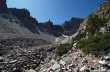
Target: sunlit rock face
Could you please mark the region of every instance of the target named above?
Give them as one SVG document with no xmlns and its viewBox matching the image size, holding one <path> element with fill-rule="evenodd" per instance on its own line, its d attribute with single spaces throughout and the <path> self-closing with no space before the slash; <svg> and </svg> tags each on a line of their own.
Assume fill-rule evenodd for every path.
<svg viewBox="0 0 110 72">
<path fill-rule="evenodd" d="M 6 0 L 0 0 L 0 12 L 2 12 L 6 10 L 7 9 Z"/>
</svg>

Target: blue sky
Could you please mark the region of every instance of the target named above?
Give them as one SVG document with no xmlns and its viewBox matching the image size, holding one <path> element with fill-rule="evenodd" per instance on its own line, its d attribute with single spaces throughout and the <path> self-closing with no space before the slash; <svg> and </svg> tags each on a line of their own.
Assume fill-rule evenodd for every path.
<svg viewBox="0 0 110 72">
<path fill-rule="evenodd" d="M 86 17 L 91 13 L 97 9 L 97 8 L 100 4 L 102 0 L 7 0 L 8 7 L 24 8 L 26 8 L 30 11 L 32 16 L 36 18 L 38 21 L 43 22 L 47 21 L 49 18 L 56 24 L 60 24 L 64 22 L 65 20 L 69 20 L 72 17 L 79 17 L 84 18 Z"/>
</svg>

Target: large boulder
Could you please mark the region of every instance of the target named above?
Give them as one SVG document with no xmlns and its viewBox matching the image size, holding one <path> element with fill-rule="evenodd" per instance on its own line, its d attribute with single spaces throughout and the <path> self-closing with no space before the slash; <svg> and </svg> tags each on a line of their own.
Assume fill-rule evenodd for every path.
<svg viewBox="0 0 110 72">
<path fill-rule="evenodd" d="M 29 70 L 24 71 L 26 72 L 37 72 L 35 70 L 31 69 Z"/>
<path fill-rule="evenodd" d="M 82 66 L 84 67 L 81 67 L 80 72 L 90 72 L 90 71 L 86 66 Z"/>
</svg>

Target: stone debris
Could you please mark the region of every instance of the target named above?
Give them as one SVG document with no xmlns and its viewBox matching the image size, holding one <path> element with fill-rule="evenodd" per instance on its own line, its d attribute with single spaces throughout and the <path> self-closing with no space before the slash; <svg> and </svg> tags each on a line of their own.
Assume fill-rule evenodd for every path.
<svg viewBox="0 0 110 72">
<path fill-rule="evenodd" d="M 59 64 L 63 65 L 67 64 L 64 62 L 66 61 L 60 60 Z"/>
<path fill-rule="evenodd" d="M 107 60 L 100 60 L 99 63 L 103 65 L 109 64 L 105 61 Z"/>
<path fill-rule="evenodd" d="M 60 65 L 57 63 L 56 63 L 51 67 L 49 68 L 52 70 L 56 70 L 60 69 Z"/>
<path fill-rule="evenodd" d="M 100 61 L 101 60 L 101 58 L 97 58 L 90 55 L 85 55 L 87 56 L 83 55 L 83 53 L 78 49 L 73 48 L 73 49 L 66 54 L 61 57 L 59 61 L 59 59 L 52 59 L 50 62 L 43 65 L 40 65 L 40 67 L 38 71 L 39 72 L 88 72 L 93 71 L 93 72 L 95 71 L 102 72 L 100 71 L 107 72 L 107 70 L 110 70 L 110 68 L 108 68 L 104 66 L 103 67 L 103 62 Z M 105 60 L 104 62 L 106 63 L 108 61 Z M 100 62 L 99 64 L 99 60 Z"/>
<path fill-rule="evenodd" d="M 84 66 L 80 68 L 80 71 L 83 72 L 89 69 L 85 66 Z"/>
<path fill-rule="evenodd" d="M 36 39 L 20 38 L 15 39 L 17 38 L 13 39 L 1 39 L 0 42 L 0 72 L 24 72 L 26 70 L 30 70 L 26 72 L 31 72 L 32 70 L 33 68 L 33 70 L 41 64 L 45 63 L 45 62 L 50 60 L 48 59 L 51 59 L 54 53 L 54 47 L 52 47 L 52 46 L 47 43 L 49 42 L 45 43 L 43 42 L 45 42 L 46 41 L 41 42 L 43 41 L 38 39 L 36 41 Z M 42 43 L 43 43 L 45 44 L 44 45 L 42 44 L 42 46 L 39 44 Z M 50 50 L 51 48 L 51 52 Z M 34 70 L 33 72 L 35 72 Z"/>
<path fill-rule="evenodd" d="M 40 46 L 32 39 L 23 39 L 19 38 L 21 39 L 12 39 L 0 40 L 0 71 L 3 72 L 81 72 L 86 71 L 84 72 L 97 71 L 103 71 L 108 72 L 106 71 L 110 70 L 110 56 L 108 55 L 103 56 L 99 58 L 93 57 L 95 56 L 88 55 L 84 55 L 79 49 L 75 49 L 74 47 L 66 54 L 60 57 L 56 56 L 55 51 L 55 47 L 46 44 L 46 47 L 45 45 Z"/>
<path fill-rule="evenodd" d="M 105 60 L 110 59 L 110 56 L 104 56 L 104 58 L 107 59 Z"/>
<path fill-rule="evenodd" d="M 37 72 L 35 70 L 31 69 L 29 70 L 25 70 L 25 72 Z"/>
</svg>

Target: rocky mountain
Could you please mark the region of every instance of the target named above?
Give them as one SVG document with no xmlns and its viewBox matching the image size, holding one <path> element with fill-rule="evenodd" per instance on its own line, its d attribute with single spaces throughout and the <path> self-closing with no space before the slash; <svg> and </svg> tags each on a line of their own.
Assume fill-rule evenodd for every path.
<svg viewBox="0 0 110 72">
<path fill-rule="evenodd" d="M 59 58 L 57 59 L 53 59 L 49 61 L 51 62 L 45 63 L 43 66 L 42 63 L 39 67 L 41 68 L 38 68 L 40 72 L 50 72 L 48 71 L 57 72 L 97 72 L 110 72 L 110 0 L 105 0 L 103 4 L 94 12 L 89 16 L 82 22 L 78 31 L 78 33 L 75 37 L 73 46 L 71 50 Z M 66 46 L 65 48 L 65 44 L 63 48 L 62 43 L 61 46 L 61 54 L 64 51 L 65 53 Z M 65 36 L 65 37 L 70 39 L 71 41 L 71 39 L 70 35 L 69 37 Z M 64 47 L 64 50 L 63 49 Z"/>
<path fill-rule="evenodd" d="M 6 0 L 0 0 L 0 13 L 4 11 L 6 11 L 7 7 Z"/>
<path fill-rule="evenodd" d="M 47 34 L 53 35 L 54 36 L 58 36 L 56 37 L 63 35 L 61 34 L 71 35 L 75 33 L 79 27 L 80 23 L 84 20 L 83 19 L 77 18 L 73 18 L 69 21 L 66 22 L 62 25 L 54 25 L 52 21 L 49 20 L 49 21 L 43 23 L 39 23 L 36 19 L 31 16 L 30 17 L 30 12 L 26 9 L 21 9 L 11 8 L 7 8 L 6 1 L 7 0 L 1 0 L 0 5 L 1 5 L 0 7 L 1 15 L 2 17 L 0 18 L 6 18 L 4 19 L 9 20 L 10 24 L 11 22 L 15 24 L 12 24 L 16 26 L 17 29 L 18 29 L 17 27 L 21 26 L 19 27 L 25 28 L 24 32 L 25 31 L 26 33 L 26 28 L 28 30 L 27 33 L 31 32 L 34 33 L 39 34 L 39 31 L 43 32 Z M 22 31 L 22 29 L 19 29 L 20 30 L 18 31 Z M 7 22 L 7 26 L 9 25 Z M 24 33 L 23 31 L 22 35 Z M 18 26 L 15 25 L 20 25 Z M 70 27 L 72 28 L 69 28 Z"/>
<path fill-rule="evenodd" d="M 31 16 L 29 11 L 25 9 L 7 8 L 6 1 L 7 0 L 0 0 L 0 72 L 4 71 L 5 72 L 23 72 L 21 71 L 25 69 L 23 68 L 33 67 L 34 64 L 36 68 L 39 64 L 47 58 L 47 56 L 52 56 L 47 54 L 49 53 L 49 54 L 53 53 L 53 46 L 51 46 L 53 41 L 54 41 L 55 37 L 50 35 L 49 35 L 39 31 L 37 27 L 38 23 L 36 19 Z M 40 32 L 40 34 L 38 33 Z"/>
<path fill-rule="evenodd" d="M 98 9 L 98 10 L 93 13 L 84 20 L 80 18 L 72 18 L 68 21 L 66 21 L 61 25 L 54 25 L 52 21 L 48 21 L 43 23 L 39 23 L 36 19 L 31 16 L 29 11 L 26 9 L 7 8 L 6 1 L 7 0 L 0 0 L 0 72 L 85 72 L 96 71 L 100 70 L 105 72 L 109 72 L 110 68 L 110 56 L 109 52 L 110 44 L 110 4 L 109 0 L 103 4 Z"/>
<path fill-rule="evenodd" d="M 51 23 L 50 19 L 49 21 L 43 23 L 39 23 L 39 30 L 45 33 L 56 36 L 57 37 L 62 35 L 63 33 L 63 27 L 60 25 L 54 25 L 52 21 Z"/>
<path fill-rule="evenodd" d="M 81 18 L 74 18 L 76 17 L 72 18 L 70 19 L 72 20 L 66 21 L 62 24 L 60 25 L 54 25 L 52 21 L 49 20 L 49 21 L 43 23 L 39 23 L 39 29 L 43 32 L 56 36 L 57 36 L 57 37 L 62 35 L 63 34 L 70 36 L 76 32 L 77 32 L 78 28 L 79 30 L 80 23 L 84 20 Z"/>
<path fill-rule="evenodd" d="M 79 48 L 80 48 L 85 52 L 97 55 L 102 55 L 107 54 L 109 50 L 109 46 L 110 42 L 109 43 L 110 39 L 110 2 L 109 0 L 105 0 L 100 6 L 99 8 L 98 6 L 98 9 L 86 18 L 81 24 L 79 30 L 80 34 L 79 32 Z"/>
<path fill-rule="evenodd" d="M 79 27 L 81 22 L 82 24 L 83 20 L 82 18 L 76 18 L 74 17 L 72 18 L 68 21 L 65 21 L 63 25 L 64 30 L 64 34 L 67 35 L 71 35 L 75 33 L 75 31 L 76 33 Z"/>
<path fill-rule="evenodd" d="M 19 19 L 21 23 L 20 25 L 27 28 L 28 29 L 33 33 L 38 33 L 38 27 L 37 29 L 38 25 L 38 21 L 34 18 L 31 16 L 30 17 L 30 12 L 26 9 L 19 9 L 13 8 L 9 8 L 9 10 L 11 13 L 13 15 Z"/>
<path fill-rule="evenodd" d="M 0 33 L 7 33 L 22 34 L 31 34 L 29 33 L 33 34 L 31 33 L 37 33 L 37 21 L 33 18 L 31 17 L 29 12 L 27 11 L 29 10 L 23 9 L 19 9 L 11 8 L 7 8 L 6 1 L 7 0 L 0 0 Z"/>
</svg>

